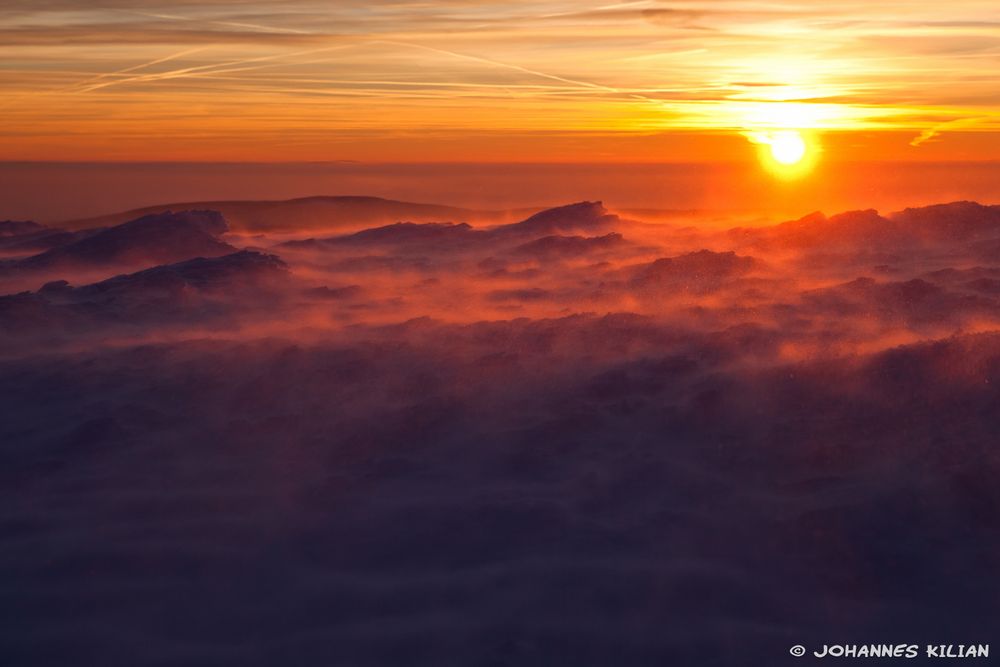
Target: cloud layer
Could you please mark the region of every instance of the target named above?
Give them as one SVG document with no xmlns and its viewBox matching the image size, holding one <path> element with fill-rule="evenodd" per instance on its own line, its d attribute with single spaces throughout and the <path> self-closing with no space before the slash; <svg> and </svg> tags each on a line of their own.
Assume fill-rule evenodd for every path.
<svg viewBox="0 0 1000 667">
<path fill-rule="evenodd" d="M 458 218 L 416 223 L 401 220 L 360 230 L 273 218 L 276 205 L 247 205 L 228 223 L 208 211 L 162 213 L 98 230 L 63 232 L 26 224 L 0 224 L 5 264 L 0 298 L 0 488 L 0 596 L 17 611 L 0 632 L 4 653 L 25 666 L 80 661 L 132 664 L 577 665 L 757 665 L 779 662 L 792 645 L 838 641 L 987 642 L 996 612 L 997 451 L 1000 326 L 1000 209 L 966 202 L 886 214 L 864 211 L 719 231 L 632 220 L 595 202 L 579 202 L 507 224 Z M 398 202 L 329 200 L 315 205 L 370 220 L 402 213 Z"/>
</svg>

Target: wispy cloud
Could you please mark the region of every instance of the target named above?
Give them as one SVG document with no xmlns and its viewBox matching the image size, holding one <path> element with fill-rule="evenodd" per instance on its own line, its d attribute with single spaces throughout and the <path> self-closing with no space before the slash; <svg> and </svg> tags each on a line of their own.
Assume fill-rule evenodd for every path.
<svg viewBox="0 0 1000 667">
<path fill-rule="evenodd" d="M 944 122 L 936 125 L 923 131 L 915 138 L 910 142 L 910 146 L 917 147 L 934 140 L 946 131 L 955 131 L 972 127 L 977 123 L 989 119 L 985 118 L 961 118 Z"/>
<path fill-rule="evenodd" d="M 240 114 L 270 131 L 284 122 L 290 142 L 303 127 L 332 136 L 357 122 L 386 133 L 455 127 L 470 131 L 649 133 L 677 131 L 740 132 L 785 116 L 790 104 L 816 130 L 894 130 L 914 133 L 913 146 L 925 145 L 949 131 L 1000 131 L 1000 71 L 996 66 L 1000 37 L 994 0 L 956 0 L 946 6 L 927 0 L 907 0 L 905 13 L 860 0 L 824 5 L 797 0 L 704 2 L 699 0 L 612 2 L 605 0 L 437 0 L 419 3 L 402 0 L 287 0 L 177 0 L 167 5 L 157 0 L 8 0 L 0 10 L 0 84 L 8 117 L 7 135 L 27 141 L 38 134 L 77 142 L 80 134 L 112 142 L 118 129 L 106 119 L 110 105 L 128 118 L 157 118 L 157 136 L 202 134 L 210 142 L 222 113 L 232 113 L 232 95 L 239 96 Z"/>
</svg>

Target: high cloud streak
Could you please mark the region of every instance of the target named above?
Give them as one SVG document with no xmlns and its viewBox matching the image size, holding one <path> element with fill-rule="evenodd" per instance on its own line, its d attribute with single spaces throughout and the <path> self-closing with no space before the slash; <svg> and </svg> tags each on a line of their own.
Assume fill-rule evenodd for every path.
<svg viewBox="0 0 1000 667">
<path fill-rule="evenodd" d="M 871 3 L 732 2 L 503 2 L 464 0 L 419 3 L 390 1 L 194 2 L 6 2 L 0 10 L 0 84 L 5 121 L 3 159 L 149 159 L 149 152 L 167 158 L 288 159 L 416 159 L 427 147 L 411 135 L 440 146 L 456 138 L 486 151 L 488 159 L 551 159 L 565 154 L 568 135 L 601 154 L 615 149 L 610 137 L 686 132 L 711 134 L 761 131 L 786 118 L 790 103 L 795 105 L 794 125 L 823 132 L 896 131 L 906 134 L 897 149 L 905 154 L 910 141 L 927 152 L 927 139 L 942 132 L 991 133 L 997 129 L 997 18 L 992 0 L 962 0 L 953 3 L 907 2 L 905 12 Z M 489 142 L 490 136 L 514 132 L 536 138 L 505 154 Z M 668 159 L 704 159 L 705 144 Z M 969 156 L 952 147 L 950 158 L 987 158 L 986 146 Z M 663 156 L 632 153 L 630 157 L 648 160 Z"/>
</svg>

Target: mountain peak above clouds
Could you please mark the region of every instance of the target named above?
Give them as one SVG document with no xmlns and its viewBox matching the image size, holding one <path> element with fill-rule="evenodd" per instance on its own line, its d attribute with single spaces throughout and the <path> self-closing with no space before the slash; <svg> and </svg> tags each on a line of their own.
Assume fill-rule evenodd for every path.
<svg viewBox="0 0 1000 667">
<path fill-rule="evenodd" d="M 699 291 L 715 289 L 727 281 L 745 276 L 759 266 L 759 262 L 752 257 L 738 255 L 734 252 L 713 252 L 706 249 L 673 257 L 663 257 L 652 262 L 631 267 L 625 272 L 629 275 L 628 284 L 633 290 L 646 291 L 653 289 L 674 288 Z"/>
<path fill-rule="evenodd" d="M 105 229 L 24 260 L 20 266 L 30 269 L 46 269 L 58 267 L 64 264 L 102 266 L 125 263 L 163 264 L 201 256 L 219 256 L 234 252 L 236 248 L 218 239 L 218 236 L 228 231 L 228 225 L 220 213 L 213 211 L 184 211 L 176 213 L 170 212 L 146 216 Z"/>
<path fill-rule="evenodd" d="M 289 271 L 287 264 L 277 256 L 253 250 L 242 250 L 230 254 L 211 258 L 199 257 L 174 263 L 161 265 L 131 273 L 119 275 L 94 283 L 75 287 L 65 280 L 55 280 L 45 283 L 35 294 L 56 298 L 68 297 L 77 300 L 103 294 L 149 289 L 165 290 L 190 289 L 198 291 L 210 291 L 229 287 L 252 286 L 273 279 L 286 277 Z M 17 296 L 33 293 L 27 292 Z"/>
<path fill-rule="evenodd" d="M 227 286 L 248 286 L 288 274 L 288 267 L 278 256 L 251 250 L 243 250 L 234 253 L 210 258 L 198 257 L 175 263 L 158 266 L 134 273 L 118 276 L 77 289 L 82 291 L 97 292 L 113 290 L 123 287 L 134 288 L 150 287 L 191 288 L 201 291 L 208 291 Z"/>
<path fill-rule="evenodd" d="M 5 220 L 0 222 L 0 238 L 4 238 L 29 234 L 33 234 L 45 231 L 48 228 L 31 221 L 21 221 Z"/>
<path fill-rule="evenodd" d="M 992 205 L 985 205 L 969 201 L 958 201 L 949 203 L 906 209 L 890 215 L 891 220 L 905 229 L 926 238 L 945 240 L 972 240 L 1000 235 L 1000 206 Z"/>
<path fill-rule="evenodd" d="M 395 244 L 428 242 L 463 237 L 474 230 L 468 223 L 432 222 L 423 223 L 405 222 L 398 222 L 393 224 L 362 230 L 349 235 L 329 239 L 330 242 L 343 243 L 376 243 Z"/>
<path fill-rule="evenodd" d="M 548 209 L 535 214 L 521 222 L 496 228 L 501 232 L 552 234 L 569 231 L 598 230 L 607 229 L 620 221 L 618 216 L 610 213 L 600 201 L 593 202 L 585 201 L 564 206 Z"/>
<path fill-rule="evenodd" d="M 604 235 L 594 237 L 555 235 L 546 236 L 517 246 L 510 250 L 510 254 L 518 256 L 544 258 L 569 257 L 584 255 L 594 252 L 609 251 L 627 244 L 622 234 L 612 232 Z"/>
<path fill-rule="evenodd" d="M 748 231 L 747 235 L 757 240 L 793 247 L 856 246 L 897 246 L 901 244 L 949 243 L 986 240 L 1000 238 L 1000 206 L 991 206 L 968 201 L 909 208 L 884 216 L 874 209 L 849 211 L 828 217 L 820 213 L 814 213 L 797 220 L 782 223 L 771 228 Z"/>
<path fill-rule="evenodd" d="M 63 225 L 69 229 L 80 229 L 114 225 L 149 214 L 159 214 L 172 210 L 192 210 L 209 209 L 221 212 L 234 232 L 251 233 L 281 232 L 289 230 L 337 233 L 349 232 L 404 220 L 420 222 L 450 221 L 489 224 L 502 224 L 516 220 L 538 209 L 518 210 L 482 210 L 443 205 L 400 201 L 368 196 L 313 196 L 286 200 L 244 200 L 165 204 L 79 220 L 68 221 Z"/>
</svg>

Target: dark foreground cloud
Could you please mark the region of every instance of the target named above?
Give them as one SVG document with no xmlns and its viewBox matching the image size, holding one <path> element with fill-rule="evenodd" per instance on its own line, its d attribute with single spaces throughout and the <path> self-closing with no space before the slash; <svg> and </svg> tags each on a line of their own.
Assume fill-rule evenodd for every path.
<svg viewBox="0 0 1000 667">
<path fill-rule="evenodd" d="M 890 215 L 819 216 L 787 227 L 702 234 L 630 221 L 587 202 L 545 213 L 512 226 L 401 224 L 295 244 L 257 236 L 252 248 L 205 258 L 194 255 L 86 285 L 69 267 L 59 282 L 1 298 L 0 418 L 0 595 L 10 613 L 0 641 L 15 664 L 724 665 L 785 664 L 790 646 L 841 642 L 988 643 L 996 618 L 1000 456 L 995 450 L 1000 360 L 995 289 L 1000 267 L 981 262 L 977 244 L 1000 239 L 1000 225 L 975 217 L 975 233 L 931 235 L 926 229 L 954 229 L 967 205 Z M 889 266 L 864 264 L 871 224 L 920 237 Z M 820 243 L 777 243 L 784 233 L 811 239 L 810 223 L 823 230 L 845 260 Z M 216 228 L 212 240 L 240 245 Z"/>
</svg>

